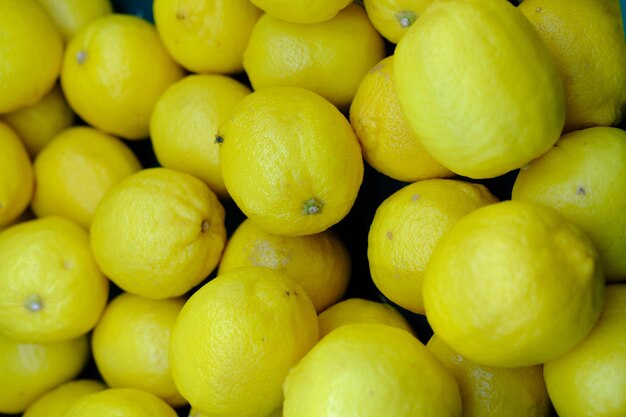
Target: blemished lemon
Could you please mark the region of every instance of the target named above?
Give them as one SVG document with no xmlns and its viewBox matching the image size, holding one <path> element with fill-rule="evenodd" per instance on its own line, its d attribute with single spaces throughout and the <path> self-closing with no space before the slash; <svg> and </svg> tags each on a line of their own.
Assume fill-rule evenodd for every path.
<svg viewBox="0 0 626 417">
<path fill-rule="evenodd" d="M 546 363 L 544 367 L 544 376 L 550 397 L 559 416 L 568 417 L 588 416 L 603 417 L 614 417 L 626 415 L 626 356 L 626 285 L 614 285 L 607 286 L 605 304 L 601 315 L 596 325 L 588 337 L 580 344 L 562 356 Z"/>
<path fill-rule="evenodd" d="M 403 329 L 413 334 L 414 331 L 408 321 L 393 307 L 389 304 L 358 298 L 349 298 L 333 305 L 319 314 L 320 339 L 324 337 L 335 329 L 348 324 L 363 323 L 383 324 Z"/>
<path fill-rule="evenodd" d="M 255 90 L 276 86 L 289 86 L 306 88 L 319 94 L 343 110 L 348 108 L 361 80 L 372 67 L 383 58 L 385 53 L 383 40 L 368 19 L 365 10 L 357 5 L 350 5 L 332 19 L 322 23 L 306 24 L 287 22 L 267 14 L 261 17 L 254 28 L 243 56 L 243 65 L 252 85 Z"/>
<path fill-rule="evenodd" d="M 62 88 L 71 107 L 80 117 L 92 126 L 107 133 L 127 139 L 135 140 L 147 137 L 149 133 L 149 121 L 154 105 L 166 88 L 183 76 L 183 71 L 167 53 L 154 27 L 149 23 L 135 16 L 116 14 L 109 14 L 88 23 L 69 43 L 65 53 L 61 75 Z"/>
<path fill-rule="evenodd" d="M 287 0 L 252 0 L 250 1 L 268 14 L 279 19 L 290 22 L 309 24 L 323 22 L 331 19 L 336 16 L 339 12 L 351 3 L 351 0 L 301 0 L 297 1 Z"/>
<path fill-rule="evenodd" d="M 240 102 L 231 117 L 219 128 L 220 156 L 223 176 L 226 187 L 233 200 L 248 218 L 267 231 L 279 235 L 302 235 L 319 233 L 340 221 L 353 206 L 363 177 L 363 162 L 358 142 L 348 121 L 332 104 L 320 96 L 306 89 L 295 87 L 274 87 L 257 91 L 249 95 Z"/>
<path fill-rule="evenodd" d="M 369 230 L 367 251 L 370 273 L 373 281 L 377 287 L 387 298 L 404 308 L 413 312 L 423 314 L 424 310 L 422 291 L 425 270 L 431 254 L 438 241 L 448 230 L 454 224 L 467 214 L 485 205 L 495 203 L 497 200 L 484 185 L 449 179 L 435 179 L 415 182 L 400 189 L 383 201 L 376 211 Z"/>
<path fill-rule="evenodd" d="M 0 233 L 0 332 L 17 341 L 37 343 L 55 342 L 74 338 L 89 332 L 98 321 L 107 302 L 109 283 L 97 266 L 90 247 L 88 233 L 76 223 L 61 217 L 51 216 L 14 225 Z"/>
<path fill-rule="evenodd" d="M 224 224 L 224 209 L 214 193 L 200 180 L 188 174 L 165 168 L 153 168 L 140 171 L 115 184 L 104 196 L 98 206 L 90 228 L 91 242 L 96 260 L 105 274 L 123 290 L 148 298 L 162 299 L 181 296 L 206 278 L 217 265 L 226 241 L 226 232 Z"/>
<path fill-rule="evenodd" d="M 219 265 L 218 274 L 222 274 L 237 267 L 246 266 L 263 266 L 282 271 L 287 276 L 302 286 L 310 297 L 318 313 L 340 300 L 347 289 L 351 272 L 351 260 L 346 246 L 336 233 L 329 230 L 316 234 L 305 236 L 280 236 L 265 231 L 246 218 L 230 236 Z"/>
<path fill-rule="evenodd" d="M 428 341 L 427 346 L 455 378 L 459 386 L 462 400 L 463 412 L 463 417 L 546 417 L 551 416 L 550 401 L 543 377 L 543 367 L 539 365 L 519 368 L 499 368 L 480 365 L 465 358 L 452 350 L 435 335 Z"/>
<path fill-rule="evenodd" d="M 208 73 L 233 73 L 242 71 L 242 56 L 252 29 L 262 12 L 248 0 L 155 0 L 153 7 L 155 23 L 161 39 L 170 54 L 180 65 L 193 72 Z"/>
<path fill-rule="evenodd" d="M 105 390 L 106 386 L 100 381 L 85 379 L 80 379 L 67 382 L 48 392 L 40 397 L 26 409 L 22 417 L 63 417 L 65 413 L 74 402 L 85 395 Z"/>
<path fill-rule="evenodd" d="M 60 31 L 66 43 L 73 38 L 83 26 L 100 17 L 112 13 L 112 9 L 110 0 L 38 0 L 41 5 L 45 8 Z"/>
<path fill-rule="evenodd" d="M 412 335 L 404 330 L 381 324 L 366 324 L 360 323 L 342 326 L 324 337 L 289 373 L 284 384 L 285 399 L 282 413 L 286 417 L 329 417 L 333 416 L 352 417 L 389 416 L 400 417 L 431 416 L 436 417 L 461 416 L 461 400 L 457 384 L 452 376 L 426 347 Z"/>
<path fill-rule="evenodd" d="M 520 11 L 506 1 L 460 0 L 435 2 L 427 8 L 399 42 L 394 54 L 394 81 L 400 102 L 410 125 L 425 148 L 442 164 L 457 174 L 473 178 L 496 177 L 523 166 L 549 149 L 560 137 L 565 115 L 565 102 L 562 81 L 546 47 L 532 26 Z"/>
<path fill-rule="evenodd" d="M 548 48 L 564 82 L 566 105 L 565 132 L 595 126 L 608 126 L 616 124 L 623 118 L 626 105 L 626 63 L 626 46 L 619 2 L 614 0 L 576 0 L 565 2 L 554 0 L 524 0 L 519 9 L 534 26 Z"/>
<path fill-rule="evenodd" d="M 67 129 L 58 134 L 38 155 L 34 162 L 34 169 L 36 186 L 31 205 L 34 212 L 38 217 L 54 215 L 62 216 L 74 221 L 84 227 L 89 228 L 97 206 L 105 193 L 117 182 L 141 169 L 141 164 L 128 146 L 120 140 L 90 127 L 82 126 Z"/>
<path fill-rule="evenodd" d="M 626 132 L 617 128 L 605 127 L 595 127 L 569 133 L 563 136 L 552 149 L 519 172 L 513 186 L 512 196 L 513 200 L 521 200 L 539 203 L 553 207 L 583 230 L 598 250 L 607 280 L 614 281 L 626 279 L 626 178 Z"/>
<path fill-rule="evenodd" d="M 363 3 L 369 18 L 376 29 L 388 40 L 393 43 L 397 43 L 411 26 L 420 16 L 427 7 L 435 1 L 433 0 L 364 0 Z"/>
<path fill-rule="evenodd" d="M 0 413 L 12 414 L 21 413 L 46 392 L 76 377 L 81 371 L 85 365 L 89 356 L 89 345 L 87 336 L 82 336 L 78 338 L 42 344 L 35 344 L 15 342 L 0 333 L 0 388 Z"/>
<path fill-rule="evenodd" d="M 148 392 L 132 388 L 112 388 L 86 395 L 75 401 L 64 415 L 64 417 L 85 417 L 104 416 L 127 417 L 177 417 L 177 413 L 164 401 L 158 397 Z"/>
<path fill-rule="evenodd" d="M 582 341 L 591 330 L 600 313 L 603 301 L 604 277 L 595 248 L 581 230 L 552 208 L 538 204 L 518 201 L 504 201 L 479 208 L 463 217 L 442 236 L 434 249 L 428 262 L 423 285 L 424 304 L 427 318 L 434 332 L 452 349 L 470 360 L 485 365 L 500 367 L 520 367 L 540 364 L 562 355 Z"/>
<path fill-rule="evenodd" d="M 123 292 L 109 303 L 101 319 L 93 331 L 92 342 L 92 350 L 98 371 L 110 388 L 137 388 L 155 394 L 174 407 L 188 403 L 178 392 L 174 384 L 168 358 L 168 349 L 171 330 L 175 320 L 186 301 L 181 298 L 154 300 Z"/>
<path fill-rule="evenodd" d="M 455 174 L 440 164 L 427 152 L 411 129 L 402 110 L 392 81 L 393 73 L 393 56 L 389 56 L 373 67 L 362 80 L 355 95 L 350 108 L 349 116 L 351 124 L 359 140 L 364 158 L 373 167 L 380 172 L 397 180 L 409 182 L 430 178 L 449 177 Z"/>
<path fill-rule="evenodd" d="M 236 104 L 251 92 L 248 87 L 233 79 L 222 75 L 206 75 L 191 75 L 170 86 L 158 100 L 151 117 L 150 130 L 152 142 L 157 159 L 162 166 L 189 173 L 205 181 L 214 192 L 222 197 L 229 196 L 222 177 L 219 156 L 219 147 L 215 140 L 218 128 L 231 114 Z"/>
<path fill-rule="evenodd" d="M 191 296 L 181 311 L 175 323 L 171 336 L 169 355 L 175 383 L 181 393 L 196 410 L 208 416 L 233 417 L 270 416 L 281 409 L 283 398 L 281 386 L 290 368 L 295 365 L 318 340 L 318 320 L 313 304 L 302 287 L 278 271 L 263 267 L 241 267 L 220 275 L 202 287 Z"/>
<path fill-rule="evenodd" d="M 63 53 L 63 41 L 60 33 L 46 12 L 36 0 L 0 0 L 0 68 L 0 114 L 12 112 L 24 107 L 32 105 L 41 99 L 53 87 L 60 72 Z"/>
</svg>

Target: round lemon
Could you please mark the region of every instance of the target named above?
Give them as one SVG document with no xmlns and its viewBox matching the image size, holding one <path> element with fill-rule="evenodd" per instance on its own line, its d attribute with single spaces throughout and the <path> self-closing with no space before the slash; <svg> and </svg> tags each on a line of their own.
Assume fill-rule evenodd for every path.
<svg viewBox="0 0 626 417">
<path fill-rule="evenodd" d="M 218 263 L 226 240 L 226 232 L 224 224 L 224 209 L 213 192 L 200 180 L 188 174 L 165 168 L 146 169 L 127 177 L 110 188 L 99 203 L 90 228 L 91 241 L 96 260 L 105 274 L 123 290 L 143 297 L 160 299 L 180 296 L 205 279 Z"/>
<path fill-rule="evenodd" d="M 152 144 L 157 158 L 161 166 L 189 173 L 205 181 L 214 192 L 223 198 L 228 195 L 222 176 L 219 157 L 219 148 L 215 140 L 218 128 L 230 115 L 238 102 L 250 93 L 249 88 L 234 79 L 221 75 L 190 75 L 169 87 L 158 100 L 151 117 L 150 128 Z"/>
<path fill-rule="evenodd" d="M 393 43 L 397 43 L 411 26 L 420 16 L 426 8 L 432 4 L 434 0 L 364 0 L 363 2 L 369 18 L 376 29 L 388 40 Z"/>
<path fill-rule="evenodd" d="M 26 409 L 22 417 L 63 417 L 65 413 L 74 402 L 85 395 L 101 391 L 107 387 L 101 382 L 94 380 L 82 379 L 69 381 L 46 393 L 40 397 Z"/>
<path fill-rule="evenodd" d="M 98 268 L 92 253 L 87 232 L 72 221 L 59 217 L 51 216 L 14 225 L 0 233 L 0 332 L 17 341 L 39 343 L 59 341 L 77 337 L 90 331 L 98 321 L 107 302 L 109 283 Z"/>
<path fill-rule="evenodd" d="M 111 301 L 93 332 L 92 343 L 92 351 L 99 373 L 110 388 L 137 388 L 155 394 L 174 407 L 188 403 L 178 392 L 174 384 L 168 358 L 168 349 L 171 330 L 177 317 L 185 302 L 183 298 L 153 300 L 127 293 L 123 293 Z"/>
<path fill-rule="evenodd" d="M 261 17 L 254 28 L 243 56 L 243 66 L 255 90 L 276 86 L 290 86 L 306 88 L 319 94 L 340 108 L 347 109 L 358 87 L 361 80 L 374 65 L 383 58 L 385 53 L 383 40 L 368 19 L 365 11 L 359 5 L 350 5 L 332 19 L 322 23 L 306 24 L 287 22 L 267 14 Z"/>
<path fill-rule="evenodd" d="M 373 281 L 379 290 L 389 299 L 400 306 L 413 312 L 423 314 L 424 308 L 422 289 L 426 266 L 433 250 L 440 238 L 458 221 L 467 214 L 478 208 L 498 201 L 485 186 L 459 180 L 445 179 L 422 180 L 408 185 L 397 191 L 383 201 L 376 211 L 369 230 L 367 251 L 370 273 Z"/>
<path fill-rule="evenodd" d="M 252 0 L 250 1 L 268 14 L 279 19 L 290 22 L 309 24 L 323 22 L 331 19 L 336 16 L 339 12 L 351 3 L 351 0 L 301 0 L 297 1 L 287 0 Z"/>
<path fill-rule="evenodd" d="M 246 218 L 237 228 L 229 239 L 219 265 L 218 275 L 242 266 L 263 266 L 282 271 L 287 276 L 303 287 L 311 299 L 318 313 L 341 299 L 348 286 L 351 270 L 351 260 L 346 246 L 336 234 L 329 230 L 317 234 L 304 236 L 280 236 L 265 231 Z"/>
<path fill-rule="evenodd" d="M 73 38 L 83 26 L 100 17 L 112 13 L 112 9 L 110 0 L 38 0 L 41 5 L 45 8 L 60 31 L 66 43 Z"/>
<path fill-rule="evenodd" d="M 559 138 L 564 123 L 565 107 L 562 81 L 545 45 L 522 13 L 506 1 L 461 0 L 436 2 L 427 8 L 399 42 L 395 51 L 394 81 L 400 102 L 410 125 L 425 148 L 442 164 L 457 174 L 473 178 L 496 177 L 523 166 L 549 149 Z"/>
<path fill-rule="evenodd" d="M 191 296 L 179 314 L 171 335 L 169 355 L 175 383 L 181 393 L 196 410 L 208 416 L 237 417 L 269 416 L 281 408 L 283 398 L 281 388 L 284 379 L 289 371 L 318 340 L 318 321 L 314 307 L 303 288 L 278 271 L 263 267 L 241 267 L 220 275 L 202 287 Z"/>
<path fill-rule="evenodd" d="M 39 154 L 34 161 L 34 169 L 36 186 L 31 205 L 34 212 L 38 217 L 57 215 L 70 219 L 88 229 L 98 204 L 108 189 L 124 178 L 140 170 L 141 166 L 136 156 L 121 140 L 89 127 L 82 126 L 67 129 L 58 134 Z"/>
<path fill-rule="evenodd" d="M 192 407 L 190 410 L 189 415 L 188 417 L 207 417 L 207 416 L 196 410 Z M 273 414 L 267 417 L 283 417 L 282 410 L 280 410 Z"/>
<path fill-rule="evenodd" d="M 150 117 L 155 103 L 167 87 L 183 76 L 182 70 L 167 53 L 154 27 L 149 23 L 137 17 L 118 14 L 111 14 L 99 18 L 86 25 L 68 44 L 63 63 L 61 78 L 62 87 L 70 106 L 81 118 L 94 127 L 105 132 L 128 139 L 142 139 L 148 136 Z"/>
<path fill-rule="evenodd" d="M 104 416 L 127 417 L 177 417 L 177 413 L 165 402 L 156 396 L 147 392 L 138 389 L 130 388 L 119 388 L 115 389 L 109 389 L 83 396 L 72 404 L 63 417 L 83 417 Z"/>
<path fill-rule="evenodd" d="M 313 92 L 298 87 L 275 87 L 254 92 L 241 101 L 230 118 L 219 129 L 220 156 L 224 181 L 228 191 L 243 213 L 260 227 L 272 233 L 282 235 L 302 235 L 318 233 L 337 223 L 346 215 L 353 205 L 363 178 L 363 162 L 358 142 L 346 118 L 329 102 Z"/>
<path fill-rule="evenodd" d="M 604 278 L 596 250 L 582 231 L 553 209 L 539 204 L 517 201 L 506 201 L 479 208 L 463 217 L 442 236 L 432 252 L 426 271 L 423 286 L 424 304 L 427 318 L 435 333 L 452 349 L 472 361 L 485 365 L 501 367 L 519 367 L 536 365 L 560 356 L 582 341 L 592 328 L 600 313 L 603 301 Z"/>
</svg>

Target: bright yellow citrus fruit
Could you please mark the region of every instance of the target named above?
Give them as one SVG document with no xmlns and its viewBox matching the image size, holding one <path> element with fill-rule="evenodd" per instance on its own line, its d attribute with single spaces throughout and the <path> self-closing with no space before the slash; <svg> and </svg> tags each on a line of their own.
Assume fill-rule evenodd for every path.
<svg viewBox="0 0 626 417">
<path fill-rule="evenodd" d="M 82 379 L 69 381 L 46 393 L 40 397 L 26 409 L 22 417 L 63 417 L 65 413 L 74 402 L 85 395 L 101 391 L 107 387 L 101 382 L 94 380 Z"/>
<path fill-rule="evenodd" d="M 207 417 L 207 416 L 196 410 L 192 407 L 190 410 L 189 415 L 189 417 Z M 280 410 L 273 414 L 267 417 L 283 417 L 282 410 Z"/>
<path fill-rule="evenodd" d="M 223 197 L 228 195 L 222 176 L 219 155 L 219 147 L 215 140 L 218 128 L 231 114 L 236 104 L 251 92 L 248 87 L 233 79 L 222 75 L 190 75 L 169 87 L 159 99 L 152 114 L 150 126 L 151 139 L 157 159 L 162 166 L 189 173 L 205 181 L 216 194 Z"/>
<path fill-rule="evenodd" d="M 563 126 L 565 109 L 562 81 L 545 45 L 523 14 L 507 1 L 458 0 L 436 2 L 426 9 L 396 46 L 394 68 L 394 81 L 400 102 L 410 125 L 425 148 L 442 164 L 457 174 L 473 178 L 495 177 L 521 167 L 547 150 L 558 140 Z"/>
<path fill-rule="evenodd" d="M 261 17 L 254 28 L 243 56 L 243 66 L 255 90 L 276 86 L 290 86 L 306 88 L 319 94 L 340 108 L 347 109 L 363 77 L 385 54 L 383 40 L 368 19 L 364 9 L 357 5 L 350 5 L 332 19 L 322 23 L 306 24 L 287 22 L 267 14 Z"/>
<path fill-rule="evenodd" d="M 436 244 L 449 228 L 467 214 L 480 207 L 498 201 L 484 185 L 471 183 L 459 180 L 434 179 L 421 181 L 410 184 L 397 191 L 382 202 L 377 209 L 369 230 L 367 252 L 371 277 L 378 289 L 389 299 L 400 306 L 413 312 L 423 314 L 424 310 L 422 287 L 427 263 Z"/>
<path fill-rule="evenodd" d="M 75 401 L 64 415 L 64 417 L 85 417 L 104 416 L 127 417 L 177 417 L 177 413 L 165 402 L 153 394 L 138 389 L 130 388 L 113 388 L 86 395 Z"/>
<path fill-rule="evenodd" d="M 286 21 L 305 24 L 309 24 L 323 22 L 331 19 L 336 16 L 339 12 L 351 3 L 351 0 L 301 0 L 297 1 L 287 0 L 251 0 L 251 2 L 273 17 Z"/>
<path fill-rule="evenodd" d="M 312 300 L 317 312 L 320 312 L 341 299 L 347 288 L 351 271 L 351 263 L 349 254 L 345 245 L 335 233 L 329 230 L 316 234 L 304 236 L 280 236 L 265 231 L 246 218 L 237 228 L 229 239 L 220 262 L 218 274 L 222 274 L 232 269 L 243 266 L 263 266 L 282 271 L 287 276 L 302 286 Z"/>
<path fill-rule="evenodd" d="M 127 15 L 111 14 L 99 18 L 86 25 L 68 44 L 61 73 L 61 79 L 63 90 L 71 107 L 81 118 L 94 127 L 105 132 L 128 139 L 143 139 L 149 135 L 149 120 L 155 103 L 167 87 L 183 76 L 182 70 L 167 53 L 154 27 L 149 23 L 137 17 Z"/>
<path fill-rule="evenodd" d="M 582 341 L 591 330 L 600 313 L 603 301 L 604 277 L 595 248 L 581 230 L 553 209 L 539 204 L 517 201 L 506 201 L 481 207 L 463 217 L 442 236 L 432 253 L 426 269 L 423 287 L 424 304 L 427 318 L 435 333 L 452 349 L 472 361 L 485 365 L 500 367 L 520 367 L 537 365 L 560 356 Z"/>
<path fill-rule="evenodd" d="M 60 31 L 63 37 L 66 42 L 70 41 L 78 32 L 84 26 L 99 17 L 112 13 L 112 9 L 110 0 L 38 0 L 41 5 L 45 8 Z"/>
<path fill-rule="evenodd" d="M 134 153 L 120 140 L 90 127 L 83 126 L 70 128 L 61 132 L 39 153 L 34 162 L 34 169 L 36 186 L 31 205 L 33 210 L 38 217 L 53 215 L 63 216 L 73 221 L 88 229 L 97 206 L 105 193 L 117 182 L 141 169 L 140 163 Z"/>
<path fill-rule="evenodd" d="M 230 118 L 219 128 L 220 156 L 224 181 L 232 198 L 247 217 L 268 232 L 281 235 L 302 235 L 320 233 L 344 218 L 354 203 L 363 178 L 363 163 L 358 142 L 348 121 L 332 104 L 320 96 L 303 88 L 291 87 L 273 87 L 254 92 L 241 101 Z"/>
<path fill-rule="evenodd" d="M 59 341 L 77 337 L 90 331 L 98 321 L 107 302 L 109 283 L 98 268 L 92 253 L 87 232 L 72 221 L 59 217 L 51 216 L 14 225 L 0 233 L 0 332 L 17 341 L 39 343 Z"/>
<path fill-rule="evenodd" d="M 202 181 L 188 174 L 165 168 L 146 169 L 127 177 L 110 188 L 99 203 L 91 225 L 91 241 L 96 260 L 105 274 L 123 290 L 143 297 L 160 299 L 180 296 L 205 279 L 217 265 L 226 240 L 226 232 L 224 224 L 224 210 L 216 196 Z"/>
<path fill-rule="evenodd" d="M 393 43 L 397 43 L 411 26 L 420 16 L 427 7 L 435 1 L 433 0 L 364 0 L 363 2 L 369 18 L 376 29 L 388 40 Z"/>
<path fill-rule="evenodd" d="M 290 368 L 295 365 L 318 340 L 318 321 L 314 307 L 303 288 L 278 271 L 263 267 L 241 267 L 220 275 L 202 287 L 191 296 L 180 313 L 172 331 L 169 355 L 175 383 L 181 393 L 196 410 L 208 416 L 233 417 L 269 416 L 281 408 L 283 398 L 281 386 Z"/>
</svg>

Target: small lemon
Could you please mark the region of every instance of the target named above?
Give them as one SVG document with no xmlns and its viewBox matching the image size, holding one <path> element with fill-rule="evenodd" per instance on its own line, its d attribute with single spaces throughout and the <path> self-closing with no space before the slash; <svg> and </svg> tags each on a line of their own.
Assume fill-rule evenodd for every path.
<svg viewBox="0 0 626 417">
<path fill-rule="evenodd" d="M 252 0 L 250 1 L 268 14 L 279 19 L 290 22 L 309 24 L 323 22 L 331 19 L 337 15 L 340 11 L 350 4 L 352 0 L 301 0 L 297 1 L 287 0 Z"/>
<path fill-rule="evenodd" d="M 73 38 L 83 26 L 99 17 L 112 13 L 112 9 L 110 0 L 38 0 L 41 5 L 45 8 L 60 31 L 66 43 Z"/>
<path fill-rule="evenodd" d="M 218 263 L 226 240 L 226 232 L 224 224 L 224 209 L 213 192 L 200 180 L 188 174 L 165 168 L 153 168 L 143 170 L 124 179 L 109 189 L 100 202 L 91 225 L 91 241 L 96 260 L 106 275 L 125 291 L 146 297 L 160 299 L 180 296 L 205 279 Z"/>
<path fill-rule="evenodd" d="M 22 417 L 63 417 L 71 405 L 82 396 L 104 390 L 106 387 L 102 382 L 94 380 L 83 379 L 69 381 L 46 393 L 40 397 L 26 409 Z"/>
<path fill-rule="evenodd" d="M 433 0 L 364 0 L 363 2 L 369 18 L 376 29 L 388 40 L 393 43 L 397 43 L 404 35 L 408 29 L 420 16 L 427 7 L 435 1 Z"/>
<path fill-rule="evenodd" d="M 291 367 L 295 365 L 318 340 L 318 322 L 314 307 L 303 288 L 278 271 L 263 267 L 240 267 L 218 276 L 195 292 L 189 299 L 178 316 L 171 335 L 169 355 L 175 383 L 181 393 L 196 410 L 208 416 L 233 417 L 246 417 L 269 416 L 280 410 L 283 398 L 281 388 L 283 381 Z"/>
<path fill-rule="evenodd" d="M 85 417 L 104 416 L 127 417 L 177 417 L 177 413 L 165 402 L 153 394 L 138 389 L 130 388 L 119 388 L 115 389 L 111 388 L 98 392 L 86 395 L 75 401 L 64 415 L 64 417 Z"/>
</svg>

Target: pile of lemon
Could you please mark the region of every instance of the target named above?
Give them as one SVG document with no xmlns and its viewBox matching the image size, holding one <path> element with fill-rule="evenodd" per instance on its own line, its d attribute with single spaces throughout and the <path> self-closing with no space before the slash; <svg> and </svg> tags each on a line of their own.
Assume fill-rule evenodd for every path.
<svg viewBox="0 0 626 417">
<path fill-rule="evenodd" d="M 37 417 L 159 417 L 183 415 L 213 417 L 543 417 L 626 417 L 626 132 L 619 127 L 626 110 L 626 45 L 619 0 L 525 0 L 519 4 L 495 0 L 154 0 L 154 24 L 130 14 L 114 13 L 108 0 L 0 0 L 0 413 Z M 366 201 L 377 193 L 363 182 L 365 163 L 397 184 L 367 221 L 366 265 L 356 269 L 348 238 L 336 232 L 359 198 Z M 350 282 L 371 279 L 385 302 L 350 296 Z M 406 317 L 424 315 L 434 335 L 428 341 Z M 156 167 L 139 158 L 136 143 L 148 143 L 159 162 Z M 228 202 L 246 219 L 227 230 Z M 512 178 L 503 194 L 494 192 L 492 179 Z M 369 270 L 370 276 L 353 276 L 356 270 Z"/>
</svg>

